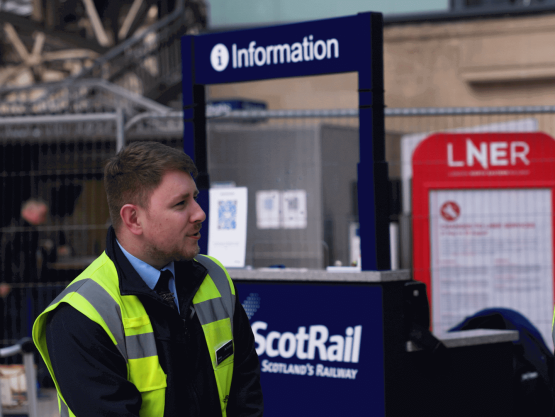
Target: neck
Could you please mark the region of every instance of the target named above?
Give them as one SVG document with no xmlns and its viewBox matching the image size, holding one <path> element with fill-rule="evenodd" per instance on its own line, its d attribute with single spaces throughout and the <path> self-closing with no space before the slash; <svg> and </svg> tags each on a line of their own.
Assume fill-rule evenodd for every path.
<svg viewBox="0 0 555 417">
<path fill-rule="evenodd" d="M 130 254 L 144 262 L 159 270 L 160 270 L 171 262 L 171 260 L 159 259 L 149 255 L 149 254 L 140 238 L 134 235 L 129 236 L 128 234 L 124 233 L 117 233 L 116 237 L 121 246 Z"/>
</svg>

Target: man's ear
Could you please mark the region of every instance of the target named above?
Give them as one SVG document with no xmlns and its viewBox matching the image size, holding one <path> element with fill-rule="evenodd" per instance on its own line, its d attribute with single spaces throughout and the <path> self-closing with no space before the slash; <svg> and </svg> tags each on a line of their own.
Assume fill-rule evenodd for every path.
<svg viewBox="0 0 555 417">
<path fill-rule="evenodd" d="M 135 205 L 131 204 L 127 204 L 122 207 L 120 211 L 120 215 L 125 226 L 132 234 L 137 235 L 142 235 L 142 228 L 139 214 L 141 209 Z"/>
</svg>

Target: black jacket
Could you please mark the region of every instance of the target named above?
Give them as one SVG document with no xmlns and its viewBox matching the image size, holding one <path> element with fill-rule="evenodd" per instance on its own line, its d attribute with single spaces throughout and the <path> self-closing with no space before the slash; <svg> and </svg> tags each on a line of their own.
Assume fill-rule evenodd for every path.
<svg viewBox="0 0 555 417">
<path fill-rule="evenodd" d="M 153 291 L 147 286 L 128 261 L 115 241 L 115 235 L 111 227 L 108 233 L 106 253 L 117 267 L 121 295 L 137 295 L 147 311 L 153 327 L 160 363 L 167 376 L 166 402 L 164 416 L 221 416 L 217 387 L 203 331 L 197 316 L 191 311 L 192 300 L 208 271 L 203 266 L 193 261 L 175 263 L 176 285 L 180 308 L 180 315 L 170 307 Z M 127 381 L 127 371 L 124 359 L 102 328 L 65 303 L 49 314 L 46 330 L 47 345 L 54 372 L 62 393 L 70 409 L 78 416 L 138 416 L 142 398 L 134 385 Z M 236 308 L 233 320 L 235 354 L 233 378 L 227 409 L 227 416 L 262 416 L 263 407 L 258 356 L 255 350 L 254 339 L 247 316 L 237 298 Z"/>
<path fill-rule="evenodd" d="M 38 277 L 37 250 L 39 246 L 39 234 L 36 227 L 27 222 L 23 219 L 12 221 L 9 227 L 2 234 L 0 246 L 1 246 L 0 267 L 0 282 L 15 283 L 33 283 L 38 281 Z"/>
</svg>

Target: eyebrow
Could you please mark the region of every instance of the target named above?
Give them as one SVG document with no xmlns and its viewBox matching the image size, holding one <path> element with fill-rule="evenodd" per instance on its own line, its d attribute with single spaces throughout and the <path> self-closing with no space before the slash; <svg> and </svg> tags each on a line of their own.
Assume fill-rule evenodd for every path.
<svg viewBox="0 0 555 417">
<path fill-rule="evenodd" d="M 170 200 L 171 201 L 175 201 L 179 202 L 179 201 L 187 199 L 190 195 L 190 193 L 185 193 L 187 194 L 181 194 Z M 198 189 L 193 192 L 193 196 L 197 196 L 201 193 L 200 192 Z"/>
</svg>

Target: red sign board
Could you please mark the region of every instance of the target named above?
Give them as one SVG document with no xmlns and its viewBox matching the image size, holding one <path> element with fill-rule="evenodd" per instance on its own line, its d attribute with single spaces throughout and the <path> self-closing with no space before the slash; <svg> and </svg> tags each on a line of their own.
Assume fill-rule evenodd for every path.
<svg viewBox="0 0 555 417">
<path fill-rule="evenodd" d="M 555 140 L 544 133 L 439 133 L 431 136 L 420 143 L 413 155 L 412 207 L 413 211 L 413 256 L 414 278 L 427 284 L 435 327 L 440 319 L 432 310 L 440 308 L 438 303 L 445 303 L 442 319 L 450 325 L 474 308 L 474 312 L 486 307 L 500 306 L 511 307 L 511 303 L 498 299 L 498 293 L 525 294 L 540 290 L 529 281 L 525 286 L 524 272 L 528 266 L 525 253 L 534 253 L 534 244 L 539 244 L 536 236 L 549 236 L 548 254 L 533 268 L 539 277 L 547 272 L 553 277 L 553 208 L 555 204 Z M 534 217 L 535 200 L 542 201 L 540 210 L 548 215 L 539 220 Z M 438 286 L 441 281 L 441 294 L 434 293 L 434 285 Z M 551 305 L 554 285 L 549 283 Z M 550 230 L 544 234 L 547 223 Z M 546 318 L 551 324 L 551 314 Z M 462 307 L 453 307 L 458 302 Z"/>
</svg>

